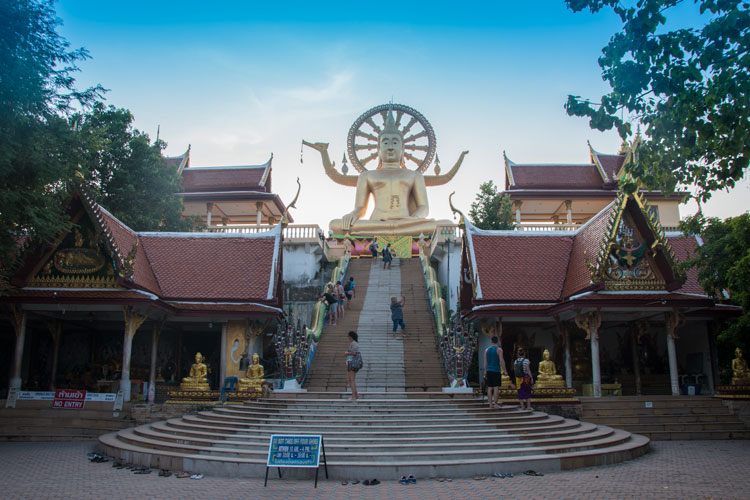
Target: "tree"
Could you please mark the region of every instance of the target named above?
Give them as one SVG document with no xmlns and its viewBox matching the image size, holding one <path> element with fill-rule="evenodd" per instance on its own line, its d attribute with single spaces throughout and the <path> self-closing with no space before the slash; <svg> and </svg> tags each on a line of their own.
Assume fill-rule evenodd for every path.
<svg viewBox="0 0 750 500">
<path fill-rule="evenodd" d="M 508 194 L 502 194 L 498 193 L 497 188 L 491 180 L 480 185 L 480 190 L 471 206 L 469 216 L 473 224 L 480 229 L 492 229 L 496 230 L 513 228 L 513 215 L 511 202 Z"/>
<path fill-rule="evenodd" d="M 695 267 L 698 272 L 698 279 L 702 287 L 717 301 L 725 301 L 724 291 L 728 293 L 732 304 L 743 306 L 740 317 L 727 322 L 718 338 L 719 357 L 726 366 L 732 358 L 734 348 L 738 346 L 748 351 L 750 345 L 750 212 L 722 221 L 716 218 L 706 218 L 699 214 L 689 217 L 682 222 L 681 229 L 691 235 L 700 235 L 703 241 L 692 258 L 683 263 L 684 268 Z"/>
<path fill-rule="evenodd" d="M 12 267 L 19 253 L 19 242 L 50 242 L 68 223 L 63 214 L 61 202 L 66 195 L 66 185 L 74 170 L 68 152 L 74 150 L 75 138 L 66 120 L 73 104 L 86 106 L 101 96 L 104 90 L 99 86 L 80 91 L 75 89 L 73 73 L 78 70 L 76 63 L 89 57 L 85 49 L 69 50 L 69 43 L 55 31 L 60 24 L 50 1 L 32 0 L 4 0 L 0 5 L 0 266 L 5 273 Z"/>
<path fill-rule="evenodd" d="M 599 59 L 603 79 L 610 85 L 611 91 L 595 103 L 570 94 L 565 107 L 569 115 L 588 117 L 591 128 L 603 131 L 616 128 L 624 140 L 633 135 L 629 119 L 643 127 L 644 139 L 632 164 L 626 166 L 635 179 L 623 185 L 631 192 L 639 180 L 651 188 L 659 188 L 668 192 L 693 185 L 697 187 L 697 197 L 705 202 L 715 190 L 731 187 L 744 176 L 750 160 L 750 6 L 746 0 L 693 0 L 705 24 L 699 27 L 687 26 L 669 31 L 665 29 L 668 11 L 684 0 L 640 0 L 631 7 L 618 0 L 566 0 L 568 7 L 575 12 L 586 10 L 595 13 L 603 9 L 611 9 L 622 21 L 622 30 L 612 36 Z"/>
<path fill-rule="evenodd" d="M 173 167 L 168 166 L 161 153 L 165 145 L 161 140 L 152 144 L 148 135 L 133 128 L 133 115 L 127 110 L 97 103 L 89 113 L 73 115 L 70 120 L 72 128 L 76 129 L 77 145 L 77 162 L 81 164 L 85 180 L 94 192 L 97 201 L 119 219 L 136 231 L 187 231 L 194 228 L 196 220 L 182 218 L 182 200 L 174 194 L 181 191 L 181 177 Z"/>
</svg>

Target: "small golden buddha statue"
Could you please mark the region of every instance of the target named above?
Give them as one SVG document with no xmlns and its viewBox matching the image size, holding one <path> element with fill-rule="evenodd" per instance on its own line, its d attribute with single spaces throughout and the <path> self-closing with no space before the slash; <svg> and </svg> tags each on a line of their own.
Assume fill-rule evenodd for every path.
<svg viewBox="0 0 750 500">
<path fill-rule="evenodd" d="M 747 361 L 743 358 L 743 351 L 739 348 L 735 348 L 735 357 L 732 361 L 731 365 L 733 374 L 732 381 L 732 385 L 750 385 L 750 370 L 748 367 Z"/>
<path fill-rule="evenodd" d="M 554 362 L 550 360 L 550 353 L 548 349 L 543 350 L 543 361 L 540 362 L 538 366 L 538 374 L 536 382 L 536 386 L 541 388 L 542 387 L 548 388 L 555 387 L 565 387 L 565 383 L 561 375 L 558 375 L 556 371 L 556 366 Z"/>
<path fill-rule="evenodd" d="M 239 382 L 238 389 L 240 391 L 244 391 L 253 390 L 262 392 L 263 388 L 262 385 L 264 381 L 264 367 L 259 364 L 259 357 L 257 353 L 254 353 L 252 357 L 252 364 L 248 366 L 246 373 L 246 378 L 241 378 Z"/>
<path fill-rule="evenodd" d="M 203 355 L 198 351 L 195 356 L 195 362 L 191 367 L 188 377 L 183 378 L 180 387 L 181 390 L 188 391 L 209 391 L 210 387 L 207 380 L 207 373 L 208 371 Z"/>
</svg>

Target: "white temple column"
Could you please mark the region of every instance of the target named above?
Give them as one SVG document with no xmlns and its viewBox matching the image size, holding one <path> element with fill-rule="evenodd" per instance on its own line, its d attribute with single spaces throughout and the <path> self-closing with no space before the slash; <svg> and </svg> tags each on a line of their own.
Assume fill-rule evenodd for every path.
<svg viewBox="0 0 750 500">
<path fill-rule="evenodd" d="M 572 368 L 572 362 L 570 348 L 570 339 L 566 337 L 566 341 L 564 347 L 565 369 L 565 375 L 566 385 L 569 389 L 573 387 Z"/>
<path fill-rule="evenodd" d="M 53 348 L 52 365 L 50 381 L 48 387 L 50 391 L 55 390 L 55 385 L 59 356 L 59 350 L 61 342 L 62 330 L 62 322 L 59 320 L 47 321 L 48 328 L 53 341 Z"/>
<path fill-rule="evenodd" d="M 515 211 L 516 221 L 516 223 L 520 224 L 521 222 L 521 208 L 522 202 L 519 200 L 513 202 L 513 206 Z"/>
<path fill-rule="evenodd" d="M 584 329 L 587 333 L 587 338 L 591 343 L 592 380 L 593 392 L 593 397 L 601 397 L 601 378 L 599 354 L 599 341 L 598 330 L 601 324 L 601 315 L 599 310 L 585 314 L 578 313 L 575 320 L 580 329 Z"/>
<path fill-rule="evenodd" d="M 677 337 L 676 330 L 684 324 L 684 316 L 676 310 L 665 314 L 665 322 L 667 337 L 667 346 L 671 388 L 672 395 L 676 396 L 680 394 L 679 381 L 676 352 L 675 341 Z"/>
<path fill-rule="evenodd" d="M 207 203 L 206 206 L 207 211 L 206 214 L 206 225 L 209 226 L 211 225 L 212 211 L 213 207 L 213 203 Z"/>
<path fill-rule="evenodd" d="M 258 227 L 262 224 L 262 211 L 263 203 L 261 202 L 256 202 L 256 223 Z"/>
<path fill-rule="evenodd" d="M 147 315 L 137 314 L 131 306 L 124 306 L 123 311 L 125 319 L 125 323 L 123 345 L 123 355 L 120 388 L 123 393 L 123 401 L 128 402 L 131 396 L 130 367 L 132 348 L 132 341 L 137 330 L 147 318 Z"/>
<path fill-rule="evenodd" d="M 220 381 L 219 379 L 220 388 L 223 387 L 224 381 L 227 375 L 227 333 L 228 335 L 227 327 L 227 323 L 225 320 L 221 325 L 220 350 L 220 368 L 219 366 Z"/>
<path fill-rule="evenodd" d="M 16 388 L 20 390 L 22 384 L 21 371 L 23 356 L 27 322 L 27 316 L 26 311 L 22 309 L 20 305 L 12 305 L 10 312 L 10 319 L 13 325 L 16 337 L 16 341 L 13 365 L 12 374 L 10 381 L 10 388 Z"/>
<path fill-rule="evenodd" d="M 151 357 L 149 376 L 148 396 L 147 400 L 149 404 L 153 404 L 155 399 L 156 368 L 158 344 L 160 335 L 166 319 L 166 317 L 161 320 L 154 322 L 152 326 L 152 334 Z"/>
<path fill-rule="evenodd" d="M 572 224 L 572 200 L 565 200 L 565 203 L 567 215 L 567 224 Z"/>
</svg>

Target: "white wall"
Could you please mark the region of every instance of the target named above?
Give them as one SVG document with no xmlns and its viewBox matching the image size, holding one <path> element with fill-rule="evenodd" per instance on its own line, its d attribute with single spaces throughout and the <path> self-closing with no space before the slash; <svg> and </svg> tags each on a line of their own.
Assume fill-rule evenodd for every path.
<svg viewBox="0 0 750 500">
<path fill-rule="evenodd" d="M 286 283 L 305 284 L 310 283 L 315 277 L 321 267 L 321 262 L 323 258 L 322 249 L 317 245 L 308 243 L 298 244 L 290 244 L 285 242 L 283 246 L 283 278 Z"/>
<path fill-rule="evenodd" d="M 448 287 L 448 295 L 446 299 L 447 305 L 449 309 L 455 312 L 458 300 L 458 290 L 460 282 L 461 252 L 461 239 L 454 241 L 447 241 L 438 245 L 434 253 L 431 257 L 431 262 L 434 267 L 437 263 L 436 269 L 437 273 L 437 278 L 440 284 Z"/>
</svg>

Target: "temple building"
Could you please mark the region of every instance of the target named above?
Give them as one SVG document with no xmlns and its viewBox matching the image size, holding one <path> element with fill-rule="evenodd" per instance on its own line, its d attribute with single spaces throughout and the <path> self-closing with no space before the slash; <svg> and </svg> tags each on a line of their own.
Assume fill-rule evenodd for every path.
<svg viewBox="0 0 750 500">
<path fill-rule="evenodd" d="M 480 230 L 466 220 L 462 240 L 460 299 L 461 314 L 468 320 L 479 320 L 484 330 L 499 335 L 506 359 L 510 363 L 518 345 L 526 348 L 533 366 L 541 362 L 544 349 L 550 349 L 553 362 L 564 371 L 565 384 L 583 395 L 670 394 L 712 392 L 720 382 L 715 344 L 718 319 L 737 314 L 740 308 L 715 303 L 700 287 L 695 270 L 682 271 L 679 264 L 693 253 L 701 241 L 676 231 L 681 196 L 642 191 L 628 196 L 617 188 L 626 154 L 604 155 L 591 149 L 590 163 L 573 165 L 514 164 L 505 156 L 506 188 L 515 209 L 516 229 L 504 231 Z"/>
<path fill-rule="evenodd" d="M 592 218 L 607 206 L 616 196 L 619 190 L 619 180 L 624 174 L 623 166 L 627 160 L 627 154 L 603 154 L 596 151 L 589 145 L 590 157 L 588 163 L 574 164 L 524 164 L 514 163 L 505 154 L 505 192 L 510 195 L 515 213 L 515 221 L 523 230 L 548 229 L 550 224 L 567 226 L 558 229 L 574 229 Z M 643 190 L 642 194 L 648 202 L 650 210 L 663 227 L 674 230 L 679 224 L 679 206 L 683 198 L 683 193 L 664 194 L 660 192 Z"/>
<path fill-rule="evenodd" d="M 207 369 L 206 381 L 213 390 L 219 387 L 225 376 L 240 374 L 239 364 L 242 353 L 262 349 L 263 326 L 283 316 L 282 233 L 281 223 L 269 231 L 250 234 L 135 232 L 96 203 L 82 185 L 71 199 L 67 210 L 73 226 L 53 244 L 26 254 L 24 263 L 10 281 L 14 288 L 6 291 L 0 300 L 9 312 L 9 321 L 2 321 L 2 364 L 12 370 L 0 373 L 0 386 L 44 391 L 57 387 L 87 389 L 93 392 L 114 392 L 121 386 L 126 401 L 149 388 L 159 389 L 159 383 L 173 385 L 186 375 L 197 352 L 201 352 Z M 147 395 L 153 400 L 154 390 Z"/>
<path fill-rule="evenodd" d="M 198 216 L 208 226 L 253 225 L 276 225 L 279 221 L 287 208 L 279 196 L 272 192 L 271 178 L 273 155 L 265 163 L 258 165 L 234 166 L 217 166 L 195 167 L 190 164 L 190 147 L 183 155 L 167 158 L 167 163 L 177 169 L 182 177 L 183 192 L 177 194 L 183 198 L 183 216 Z M 289 215 L 289 223 L 294 221 Z"/>
</svg>

